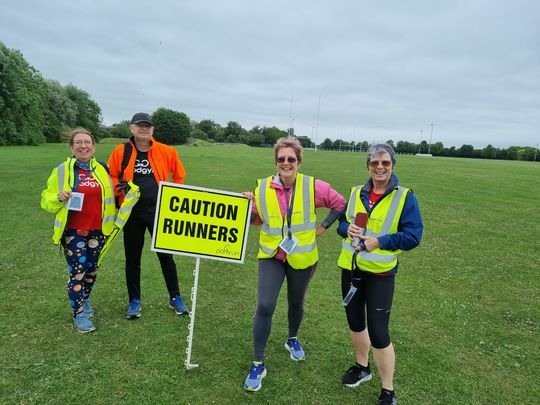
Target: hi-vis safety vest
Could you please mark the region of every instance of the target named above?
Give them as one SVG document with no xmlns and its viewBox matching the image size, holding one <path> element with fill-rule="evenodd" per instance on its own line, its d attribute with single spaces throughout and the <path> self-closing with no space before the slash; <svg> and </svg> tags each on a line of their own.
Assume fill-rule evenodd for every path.
<svg viewBox="0 0 540 405">
<path fill-rule="evenodd" d="M 370 213 L 365 234 L 367 236 L 377 237 L 397 232 L 399 220 L 401 215 L 406 197 L 409 189 L 402 187 L 398 187 L 379 200 L 374 208 Z M 361 251 L 356 255 L 356 264 L 360 270 L 376 273 L 382 273 L 392 270 L 397 264 L 398 255 L 402 250 L 389 251 L 378 248 L 371 252 Z M 366 213 L 365 208 L 360 198 L 361 191 L 363 186 L 354 186 L 351 191 L 348 208 L 346 212 L 346 217 L 349 223 L 353 223 L 357 213 L 361 212 Z M 350 270 L 351 268 L 354 248 L 350 239 L 344 238 L 342 242 L 342 250 L 338 262 L 339 267 Z"/>
<path fill-rule="evenodd" d="M 290 231 L 298 239 L 298 243 L 292 252 L 287 255 L 287 262 L 295 269 L 305 269 L 315 264 L 318 260 L 318 251 L 316 241 L 316 222 L 314 188 L 314 177 L 297 174 L 294 190 L 294 200 L 292 210 Z M 276 255 L 280 242 L 288 235 L 289 227 L 286 217 L 282 215 L 275 189 L 270 187 L 272 176 L 264 179 L 259 179 L 255 194 L 258 211 L 264 222 L 261 229 L 259 241 L 259 250 L 257 258 L 270 258 Z"/>
<path fill-rule="evenodd" d="M 116 217 L 115 226 L 120 229 L 122 229 L 127 221 L 135 204 L 136 204 L 140 196 L 140 192 L 139 187 L 131 181 L 128 181 L 130 188 L 128 192 L 124 197 L 124 199 L 119 209 Z"/>
<path fill-rule="evenodd" d="M 75 185 L 75 171 L 74 166 L 76 162 L 75 158 L 70 157 L 64 162 L 54 168 L 52 173 L 47 182 L 47 189 L 42 192 L 41 207 L 45 210 L 56 214 L 53 227 L 53 243 L 58 244 L 60 240 L 67 223 L 69 211 L 67 208 L 67 202 L 61 202 L 57 200 L 57 196 L 60 191 L 71 191 Z M 94 178 L 100 185 L 102 197 L 102 233 L 107 236 L 112 232 L 116 218 L 116 209 L 112 181 L 106 169 L 97 160 L 93 159 L 90 162 L 90 167 Z"/>
<path fill-rule="evenodd" d="M 116 218 L 113 231 L 111 232 L 101 250 L 97 265 L 100 266 L 103 258 L 112 245 L 118 234 L 122 228 L 123 228 L 129 217 L 133 208 L 137 202 L 140 196 L 140 191 L 138 186 L 131 181 L 128 181 L 130 188 L 128 192 L 124 197 L 122 204 L 119 209 Z"/>
</svg>

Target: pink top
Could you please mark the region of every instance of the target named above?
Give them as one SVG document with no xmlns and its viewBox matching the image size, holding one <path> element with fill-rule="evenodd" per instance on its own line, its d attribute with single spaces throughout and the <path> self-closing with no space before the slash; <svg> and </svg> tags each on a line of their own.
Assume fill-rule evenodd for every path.
<svg viewBox="0 0 540 405">
<path fill-rule="evenodd" d="M 315 208 L 321 208 L 321 207 L 343 211 L 346 205 L 346 200 L 327 183 L 319 179 L 315 179 L 314 186 Z M 275 175 L 271 182 L 270 187 L 276 190 L 276 193 L 282 216 L 285 217 L 290 196 L 290 188 L 285 188 L 281 182 L 278 175 Z M 253 200 L 252 211 L 258 216 L 250 223 L 253 225 L 261 225 L 263 221 L 258 212 L 256 202 Z M 286 258 L 286 253 L 280 248 L 278 248 L 278 252 L 275 257 L 284 262 Z"/>
</svg>

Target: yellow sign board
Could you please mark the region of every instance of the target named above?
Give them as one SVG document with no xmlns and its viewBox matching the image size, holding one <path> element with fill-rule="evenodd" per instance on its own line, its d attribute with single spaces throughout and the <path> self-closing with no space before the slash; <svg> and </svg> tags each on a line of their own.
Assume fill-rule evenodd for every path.
<svg viewBox="0 0 540 405">
<path fill-rule="evenodd" d="M 238 193 L 165 182 L 160 182 L 152 241 L 152 251 L 199 257 L 209 259 L 243 263 L 245 254 L 251 209 L 251 201 Z"/>
</svg>

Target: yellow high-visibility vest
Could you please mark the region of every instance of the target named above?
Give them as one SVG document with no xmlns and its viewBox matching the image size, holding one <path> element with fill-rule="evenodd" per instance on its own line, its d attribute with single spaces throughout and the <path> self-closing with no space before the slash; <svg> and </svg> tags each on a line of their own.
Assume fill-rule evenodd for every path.
<svg viewBox="0 0 540 405">
<path fill-rule="evenodd" d="M 47 182 L 47 188 L 42 192 L 41 207 L 47 211 L 56 214 L 53 227 L 53 234 L 52 239 L 54 244 L 58 244 L 64 231 L 68 218 L 67 201 L 62 202 L 58 201 L 57 196 L 60 191 L 71 191 L 75 184 L 75 168 L 76 158 L 69 157 L 66 161 L 54 168 Z M 112 232 L 116 218 L 116 209 L 112 181 L 105 167 L 95 159 L 91 159 L 89 163 L 94 178 L 100 185 L 102 197 L 102 233 L 107 236 Z"/>
<path fill-rule="evenodd" d="M 316 222 L 314 188 L 314 178 L 297 173 L 294 189 L 294 197 L 290 228 L 286 218 L 281 213 L 277 196 L 275 189 L 270 187 L 272 176 L 257 181 L 258 185 L 255 191 L 255 195 L 258 212 L 263 220 L 263 224 L 260 232 L 258 258 L 269 258 L 274 257 L 282 240 L 288 236 L 289 230 L 298 239 L 298 243 L 292 252 L 287 255 L 287 262 L 295 269 L 304 269 L 318 262 L 318 251 L 316 241 Z"/>
<path fill-rule="evenodd" d="M 123 228 L 140 196 L 140 192 L 139 187 L 131 181 L 127 181 L 130 187 L 128 193 L 124 197 L 122 204 L 119 209 L 117 214 L 116 219 L 112 233 L 108 236 L 106 241 L 101 250 L 97 264 L 100 266 L 103 258 L 112 245 L 118 234 L 122 228 Z"/>
<path fill-rule="evenodd" d="M 366 229 L 365 236 L 377 237 L 397 232 L 399 221 L 409 189 L 399 186 L 380 200 L 370 214 Z M 397 264 L 400 250 L 391 251 L 378 248 L 370 252 L 364 251 L 359 252 L 356 257 L 356 264 L 360 270 L 375 273 L 382 273 L 392 270 Z M 349 223 L 353 223 L 357 213 L 366 213 L 365 208 L 360 198 L 361 192 L 363 186 L 356 186 L 352 188 L 348 206 L 346 213 L 346 217 Z M 352 265 L 353 254 L 355 249 L 352 245 L 352 241 L 348 238 L 342 239 L 342 249 L 338 261 L 338 266 L 342 268 L 350 270 Z"/>
</svg>

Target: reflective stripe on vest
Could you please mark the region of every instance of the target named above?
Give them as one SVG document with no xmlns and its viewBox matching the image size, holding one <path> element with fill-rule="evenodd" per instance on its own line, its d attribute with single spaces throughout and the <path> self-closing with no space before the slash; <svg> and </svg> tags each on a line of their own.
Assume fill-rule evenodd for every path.
<svg viewBox="0 0 540 405">
<path fill-rule="evenodd" d="M 115 223 L 118 228 L 123 228 L 129 217 L 133 208 L 139 199 L 140 195 L 140 191 L 138 186 L 131 181 L 128 182 L 130 187 L 129 191 L 125 196 L 121 206 L 116 217 L 116 221 Z"/>
<path fill-rule="evenodd" d="M 58 244 L 61 238 L 63 232 L 67 223 L 68 215 L 67 202 L 64 205 L 56 214 L 53 227 L 53 235 L 52 239 L 54 244 Z M 75 161 L 70 158 L 66 161 L 57 166 L 57 181 L 59 191 L 70 191 L 71 189 L 68 183 L 67 174 L 67 168 L 69 164 L 73 165 Z"/>
<path fill-rule="evenodd" d="M 390 204 L 384 217 L 384 221 L 379 232 L 373 230 L 370 226 L 369 220 L 365 235 L 368 236 L 377 237 L 392 233 L 397 232 L 397 223 L 401 214 L 408 189 L 402 187 L 398 187 L 383 198 L 392 198 Z M 400 250 L 393 252 L 377 249 L 372 252 L 362 251 L 357 254 L 357 265 L 363 270 L 370 271 L 375 273 L 388 271 L 397 265 L 397 258 Z M 357 213 L 366 211 L 363 206 L 357 208 L 357 204 L 362 204 L 360 197 L 362 186 L 358 186 L 352 189 L 347 212 L 347 219 L 352 224 Z M 338 261 L 338 266 L 349 269 L 351 264 L 352 256 L 355 249 L 351 244 L 350 239 L 346 238 L 341 241 L 342 252 Z M 379 252 L 389 252 L 387 253 L 377 253 Z M 393 230 L 393 224 L 396 224 Z M 378 206 L 375 209 L 382 207 Z"/>
<path fill-rule="evenodd" d="M 316 241 L 316 224 L 314 194 L 314 178 L 298 174 L 296 182 L 301 185 L 294 188 L 295 196 L 292 208 L 293 212 L 290 227 L 284 219 L 278 201 L 276 191 L 270 187 L 272 176 L 258 181 L 258 186 L 255 192 L 258 210 L 263 221 L 259 241 L 259 251 L 258 258 L 269 258 L 276 255 L 279 244 L 289 231 L 299 240 L 297 245 L 291 254 L 287 255 L 287 260 L 292 267 L 298 269 L 306 268 L 314 264 L 318 259 L 318 253 Z"/>
</svg>

